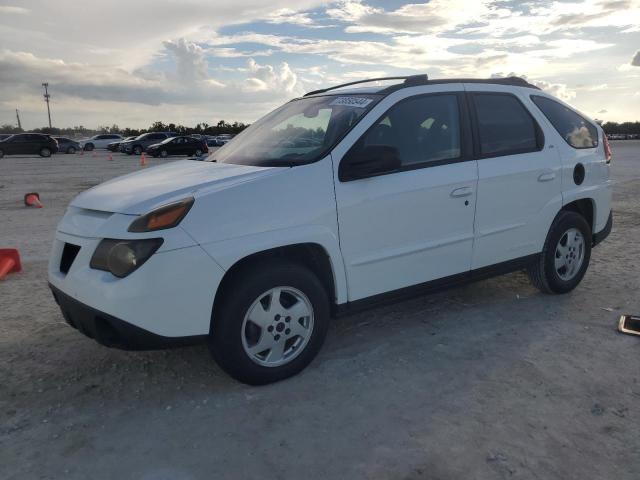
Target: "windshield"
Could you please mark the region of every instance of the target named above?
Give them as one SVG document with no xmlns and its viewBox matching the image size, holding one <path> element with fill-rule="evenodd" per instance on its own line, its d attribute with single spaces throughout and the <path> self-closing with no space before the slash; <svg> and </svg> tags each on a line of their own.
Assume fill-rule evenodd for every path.
<svg viewBox="0 0 640 480">
<path fill-rule="evenodd" d="M 382 96 L 357 94 L 359 95 L 333 95 L 303 98 L 291 101 L 262 118 L 234 138 L 223 147 L 213 152 L 208 160 L 222 163 L 241 164 L 257 166 L 294 166 L 313 162 L 323 157 L 360 119 L 368 111 L 369 111 Z"/>
</svg>

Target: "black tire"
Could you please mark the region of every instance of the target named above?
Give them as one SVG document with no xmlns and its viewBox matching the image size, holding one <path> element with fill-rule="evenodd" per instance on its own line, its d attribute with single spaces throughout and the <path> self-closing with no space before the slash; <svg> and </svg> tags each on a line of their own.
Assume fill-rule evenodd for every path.
<svg viewBox="0 0 640 480">
<path fill-rule="evenodd" d="M 3 158 L 4 156 L 4 152 L 1 148 L 0 150 L 0 158 Z"/>
<path fill-rule="evenodd" d="M 46 158 L 51 156 L 51 149 L 47 147 L 44 147 L 40 149 L 39 155 Z"/>
<path fill-rule="evenodd" d="M 200 157 L 202 155 L 202 151 L 201 149 L 197 149 L 195 152 L 195 156 Z"/>
<path fill-rule="evenodd" d="M 141 146 L 137 145 L 133 147 L 133 154 L 137 155 L 141 155 L 143 151 L 143 149 Z"/>
<path fill-rule="evenodd" d="M 84 150 L 87 151 L 93 151 L 95 147 L 94 144 L 90 143 L 84 145 Z"/>
<path fill-rule="evenodd" d="M 160 157 L 164 158 L 168 157 L 168 151 L 167 153 L 166 149 L 164 149 L 159 153 Z"/>
<path fill-rule="evenodd" d="M 330 312 L 327 294 L 321 282 L 313 272 L 301 265 L 284 261 L 264 261 L 238 271 L 221 294 L 220 304 L 216 306 L 209 337 L 209 345 L 212 355 L 221 368 L 238 381 L 252 385 L 262 385 L 285 379 L 298 373 L 306 367 L 318 353 L 325 339 L 328 328 Z M 267 291 L 278 286 L 292 287 L 305 294 L 313 308 L 313 330 L 303 350 L 287 363 L 279 366 L 264 366 L 254 362 L 244 349 L 242 327 L 244 318 L 249 308 Z"/>
<path fill-rule="evenodd" d="M 555 294 L 562 294 L 570 292 L 580 283 L 585 274 L 589 264 L 592 244 L 592 234 L 591 229 L 584 217 L 576 212 L 562 210 L 556 217 L 548 233 L 541 255 L 527 270 L 532 284 L 544 293 Z M 556 249 L 566 233 L 571 229 L 576 229 L 581 233 L 584 240 L 584 248 L 582 264 L 571 279 L 567 280 L 560 277 L 555 267 Z"/>
<path fill-rule="evenodd" d="M 76 148 L 72 146 L 67 149 L 67 154 L 75 154 L 76 152 Z"/>
</svg>

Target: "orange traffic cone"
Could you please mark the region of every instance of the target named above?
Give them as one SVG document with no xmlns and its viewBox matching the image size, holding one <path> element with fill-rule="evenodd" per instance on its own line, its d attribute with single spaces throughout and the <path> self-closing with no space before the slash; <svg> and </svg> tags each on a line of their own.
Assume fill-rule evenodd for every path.
<svg viewBox="0 0 640 480">
<path fill-rule="evenodd" d="M 144 166 L 146 165 L 146 161 L 145 154 L 144 152 L 141 153 L 140 162 L 140 166 Z"/>
<path fill-rule="evenodd" d="M 24 198 L 24 202 L 25 206 L 37 208 L 42 208 L 43 204 L 40 202 L 40 198 L 38 193 L 34 192 L 30 193 L 25 194 Z"/>
<path fill-rule="evenodd" d="M 113 160 L 112 155 L 113 154 L 109 153 L 107 159 L 108 161 L 112 161 Z"/>
<path fill-rule="evenodd" d="M 21 271 L 21 266 L 19 254 L 16 249 L 0 249 L 0 281 L 5 279 L 7 274 Z"/>
</svg>

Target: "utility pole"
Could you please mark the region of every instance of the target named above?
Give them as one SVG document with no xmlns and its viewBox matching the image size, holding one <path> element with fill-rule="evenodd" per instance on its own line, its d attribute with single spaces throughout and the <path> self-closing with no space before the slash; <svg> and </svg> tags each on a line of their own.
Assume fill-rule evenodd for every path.
<svg viewBox="0 0 640 480">
<path fill-rule="evenodd" d="M 48 83 L 42 83 L 43 88 L 44 86 L 45 91 L 44 96 L 47 107 L 48 113 L 49 127 L 51 130 L 52 126 L 51 119 L 49 101 L 50 103 L 50 96 L 48 93 Z"/>
<path fill-rule="evenodd" d="M 22 130 L 21 123 L 19 115 L 19 112 L 17 108 L 16 109 L 16 113 L 18 128 L 20 130 Z"/>
</svg>

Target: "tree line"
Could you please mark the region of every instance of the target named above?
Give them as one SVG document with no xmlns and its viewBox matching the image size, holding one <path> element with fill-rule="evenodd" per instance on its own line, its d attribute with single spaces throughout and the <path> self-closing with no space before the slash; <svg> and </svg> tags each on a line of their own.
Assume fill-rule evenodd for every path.
<svg viewBox="0 0 640 480">
<path fill-rule="evenodd" d="M 11 124 L 5 124 L 0 126 L 0 133 L 5 134 L 11 134 L 27 132 L 74 137 L 86 137 L 98 134 L 119 134 L 125 137 L 134 136 L 149 132 L 174 132 L 183 135 L 197 134 L 206 135 L 237 134 L 249 125 L 239 122 L 228 123 L 224 120 L 220 120 L 217 124 L 211 125 L 207 123 L 199 123 L 194 127 L 189 127 L 172 123 L 165 124 L 159 121 L 154 122 L 149 128 L 145 129 L 121 128 L 116 124 L 109 126 L 100 126 L 96 129 L 91 129 L 80 126 L 62 128 L 52 127 L 54 128 L 45 127 L 37 128 L 30 130 L 23 130 Z"/>
<path fill-rule="evenodd" d="M 640 134 L 640 120 L 635 122 L 624 122 L 620 123 L 616 122 L 606 122 L 601 124 L 601 125 L 606 134 Z"/>
</svg>

